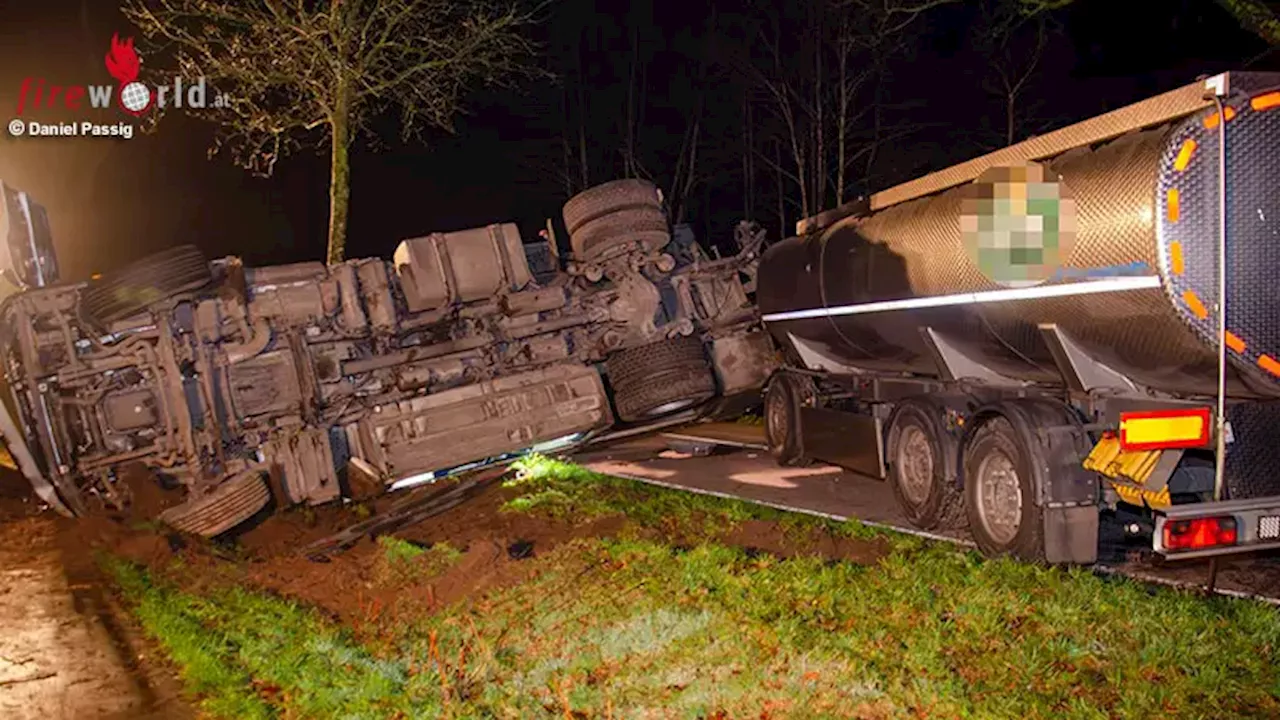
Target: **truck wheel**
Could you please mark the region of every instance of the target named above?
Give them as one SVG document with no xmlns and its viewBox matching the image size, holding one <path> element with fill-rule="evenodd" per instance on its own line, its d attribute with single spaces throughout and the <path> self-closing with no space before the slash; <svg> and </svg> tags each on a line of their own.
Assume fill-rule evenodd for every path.
<svg viewBox="0 0 1280 720">
<path fill-rule="evenodd" d="M 82 292 L 81 299 L 82 307 L 90 317 L 105 325 L 144 311 L 148 306 L 182 293 L 199 289 L 211 281 L 211 273 L 207 260 L 197 248 L 191 245 L 181 245 L 143 258 L 91 282 Z"/>
<path fill-rule="evenodd" d="M 226 481 L 209 493 L 164 511 L 159 519 L 179 531 L 206 537 L 214 537 L 234 528 L 253 516 L 265 507 L 271 498 L 270 489 L 261 472 L 254 471 L 241 474 Z"/>
<path fill-rule="evenodd" d="M 964 523 L 964 502 L 949 466 L 947 453 L 954 452 L 954 447 L 940 431 L 938 420 L 939 410 L 925 403 L 906 401 L 898 406 L 886 442 L 889 479 L 899 505 L 913 525 L 924 530 L 957 528 Z"/>
<path fill-rule="evenodd" d="M 1041 511 L 1034 499 L 1031 455 L 1009 421 L 1001 416 L 985 421 L 965 445 L 963 458 L 964 470 L 964 495 L 970 530 L 979 549 L 988 556 L 1009 555 L 1032 561 L 1044 559 L 1043 529 Z"/>
<path fill-rule="evenodd" d="M 700 339 L 696 337 L 680 337 L 639 347 L 618 351 L 606 360 L 606 370 L 613 390 L 616 414 L 623 422 L 636 422 L 654 419 L 701 404 L 716 395 L 715 380 Z"/>
<path fill-rule="evenodd" d="M 656 186 L 644 180 L 630 179 L 614 181 L 590 188 L 574 196 L 564 205 L 563 216 L 574 255 L 577 259 L 587 261 L 605 258 L 620 246 L 639 241 L 647 250 L 658 250 L 670 241 L 669 229 Z"/>
<path fill-rule="evenodd" d="M 799 414 L 800 400 L 793 383 L 787 375 L 778 375 L 769 384 L 765 392 L 764 405 L 766 441 L 770 452 L 780 466 L 798 466 L 806 463 L 800 436 Z"/>
</svg>

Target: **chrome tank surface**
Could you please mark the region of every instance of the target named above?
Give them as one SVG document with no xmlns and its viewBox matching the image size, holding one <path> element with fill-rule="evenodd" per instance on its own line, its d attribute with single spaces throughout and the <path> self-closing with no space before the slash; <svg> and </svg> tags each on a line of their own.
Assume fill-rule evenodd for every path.
<svg viewBox="0 0 1280 720">
<path fill-rule="evenodd" d="M 779 341 L 795 346 L 794 340 L 847 368 L 941 376 L 922 329 L 928 327 L 967 357 L 1012 380 L 1057 384 L 1063 382 L 1038 326 L 1054 324 L 1095 359 L 1151 390 L 1184 395 L 1214 395 L 1216 384 L 1216 279 L 1219 119 L 1215 111 L 1203 111 L 1166 125 L 1126 135 L 1101 145 L 1068 151 L 1032 169 L 1056 180 L 1063 196 L 1074 203 L 1074 233 L 1045 275 L 1017 283 L 979 266 L 972 244 L 967 248 L 960 218 L 977 191 L 972 184 L 895 205 L 874 214 L 843 219 L 820 234 L 786 240 L 769 249 L 760 268 L 758 299 L 772 333 Z M 1280 147 L 1280 92 L 1231 97 L 1227 115 L 1229 396 L 1280 398 L 1280 302 L 1272 279 L 1280 267 L 1280 171 L 1273 160 Z"/>
</svg>

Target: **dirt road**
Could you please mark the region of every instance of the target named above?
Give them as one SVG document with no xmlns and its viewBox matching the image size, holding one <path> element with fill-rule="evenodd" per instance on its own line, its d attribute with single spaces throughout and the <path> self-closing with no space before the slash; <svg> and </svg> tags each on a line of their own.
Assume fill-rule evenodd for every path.
<svg viewBox="0 0 1280 720">
<path fill-rule="evenodd" d="M 0 526 L 0 629 L 0 717 L 10 720 L 79 720 L 89 718 L 189 718 L 185 705 L 177 699 L 177 686 L 162 664 L 142 670 L 137 666 L 142 644 L 129 628 L 119 625 L 114 610 L 86 551 L 68 563 L 60 540 L 58 519 L 49 512 L 37 515 L 24 487 L 8 493 L 10 482 L 0 479 Z"/>
</svg>

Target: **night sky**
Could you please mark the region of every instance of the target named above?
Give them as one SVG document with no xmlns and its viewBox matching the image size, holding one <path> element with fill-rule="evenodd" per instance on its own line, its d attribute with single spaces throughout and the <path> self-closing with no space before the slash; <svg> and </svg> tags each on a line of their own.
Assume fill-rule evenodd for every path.
<svg viewBox="0 0 1280 720">
<path fill-rule="evenodd" d="M 560 0 L 537 33 L 546 48 L 540 61 L 563 77 L 561 86 L 539 83 L 501 94 L 476 93 L 454 134 L 428 133 L 428 146 L 403 147 L 392 136 L 378 152 L 360 147 L 354 152 L 348 256 L 387 255 L 403 237 L 506 221 L 518 221 L 528 240 L 568 197 L 561 178 L 564 90 L 582 85 L 589 100 L 584 119 L 593 152 L 592 183 L 616 178 L 621 100 L 634 37 L 645 60 L 646 128 L 640 139 L 650 171 L 664 176 L 673 162 L 703 58 L 708 60 L 703 182 L 689 200 L 688 220 L 698 234 L 724 240 L 743 213 L 741 102 L 748 80 L 718 60 L 747 50 L 734 18 L 775 17 L 781 4 L 701 0 L 650 0 L 613 4 Z M 211 130 L 197 120 L 171 114 L 155 134 L 125 140 L 0 137 L 0 179 L 28 191 L 49 209 L 65 279 L 77 279 L 176 243 L 193 242 L 211 256 L 238 254 L 251 264 L 323 259 L 327 219 L 327 154 L 304 151 L 282 161 L 271 179 L 254 178 L 224 157 L 206 158 Z M 1033 110 L 1025 131 L 1044 131 L 1228 69 L 1280 69 L 1275 55 L 1209 0 L 1081 0 L 1058 16 L 1038 74 L 1026 93 Z M 1000 144 L 1004 114 L 1000 100 L 982 89 L 986 63 L 971 41 L 976 14 L 970 2 L 933 10 L 912 32 L 909 49 L 889 64 L 882 89 L 900 121 L 918 128 L 910 137 L 881 147 L 871 176 L 855 178 L 855 191 L 871 191 L 975 155 Z M 13 118 L 22 77 L 35 76 L 66 84 L 111 83 L 101 62 L 113 32 L 132 33 L 110 2 L 0 2 L 0 121 Z M 778 227 L 771 179 L 757 179 L 756 215 L 771 230 Z M 714 5 L 719 21 L 711 43 L 705 30 Z"/>
</svg>

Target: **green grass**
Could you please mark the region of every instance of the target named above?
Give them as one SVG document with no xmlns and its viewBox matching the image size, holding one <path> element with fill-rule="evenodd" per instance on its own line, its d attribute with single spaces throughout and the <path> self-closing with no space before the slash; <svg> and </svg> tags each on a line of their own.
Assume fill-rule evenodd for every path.
<svg viewBox="0 0 1280 720">
<path fill-rule="evenodd" d="M 1280 717 L 1280 614 L 1257 602 L 1202 597 L 1069 571 L 998 560 L 914 539 L 890 542 L 891 552 L 872 567 L 812 558 L 777 559 L 705 542 L 683 551 L 660 541 L 633 539 L 576 541 L 529 561 L 537 571 L 528 581 L 488 597 L 474 598 L 393 630 L 375 651 L 321 616 L 280 598 L 234 589 L 192 596 L 119 562 L 111 567 L 132 608 L 179 666 L 208 714 L 220 717 L 626 718 L 661 717 L 697 718 L 948 717 L 970 718 Z M 542 458 L 522 466 L 520 509 L 551 514 L 586 511 L 600 517 L 628 509 L 617 504 L 636 500 L 635 514 L 652 520 L 658 512 L 680 513 L 692 525 L 758 516 L 755 509 L 710 498 L 677 499 Z M 885 532 L 859 524 L 793 518 L 797 530 L 808 523 L 854 537 L 883 538 Z M 387 539 L 381 555 L 396 562 L 419 563 L 431 551 Z"/>
<path fill-rule="evenodd" d="M 799 513 L 786 512 L 748 502 L 690 493 L 596 473 L 577 465 L 537 455 L 530 455 L 513 464 L 516 474 L 504 484 L 520 493 L 504 505 L 505 510 L 561 520 L 588 521 L 611 516 L 625 517 L 631 524 L 659 530 L 664 536 L 679 542 L 716 540 L 746 520 L 764 520 L 778 523 L 788 535 L 797 536 L 825 533 L 862 540 L 878 540 L 891 547 L 914 549 L 921 544 L 917 538 L 864 524 L 856 519 L 838 522 Z"/>
<path fill-rule="evenodd" d="M 379 584 L 402 584 L 430 578 L 442 574 L 462 558 L 462 552 L 447 543 L 438 543 L 425 547 L 388 535 L 384 535 L 377 538 L 381 553 L 374 568 L 374 576 Z"/>
<path fill-rule="evenodd" d="M 519 490 L 520 494 L 507 502 L 505 509 L 561 520 L 588 521 L 611 516 L 623 516 L 637 525 L 663 530 L 686 539 L 703 539 L 713 537 L 750 519 L 782 521 L 792 515 L 746 502 L 659 488 L 632 480 L 602 475 L 573 464 L 537 455 L 530 455 L 513 464 L 517 474 L 504 485 Z"/>
<path fill-rule="evenodd" d="M 200 710 L 214 718 L 267 718 L 274 717 L 345 718 L 430 717 L 440 709 L 433 692 L 414 677 L 408 659 L 379 657 L 353 639 L 350 633 L 305 607 L 273 596 L 235 588 L 214 591 L 204 597 L 182 592 L 130 564 L 109 560 L 108 567 L 147 633 L 155 638 L 180 669 L 189 689 L 197 696 Z"/>
</svg>

